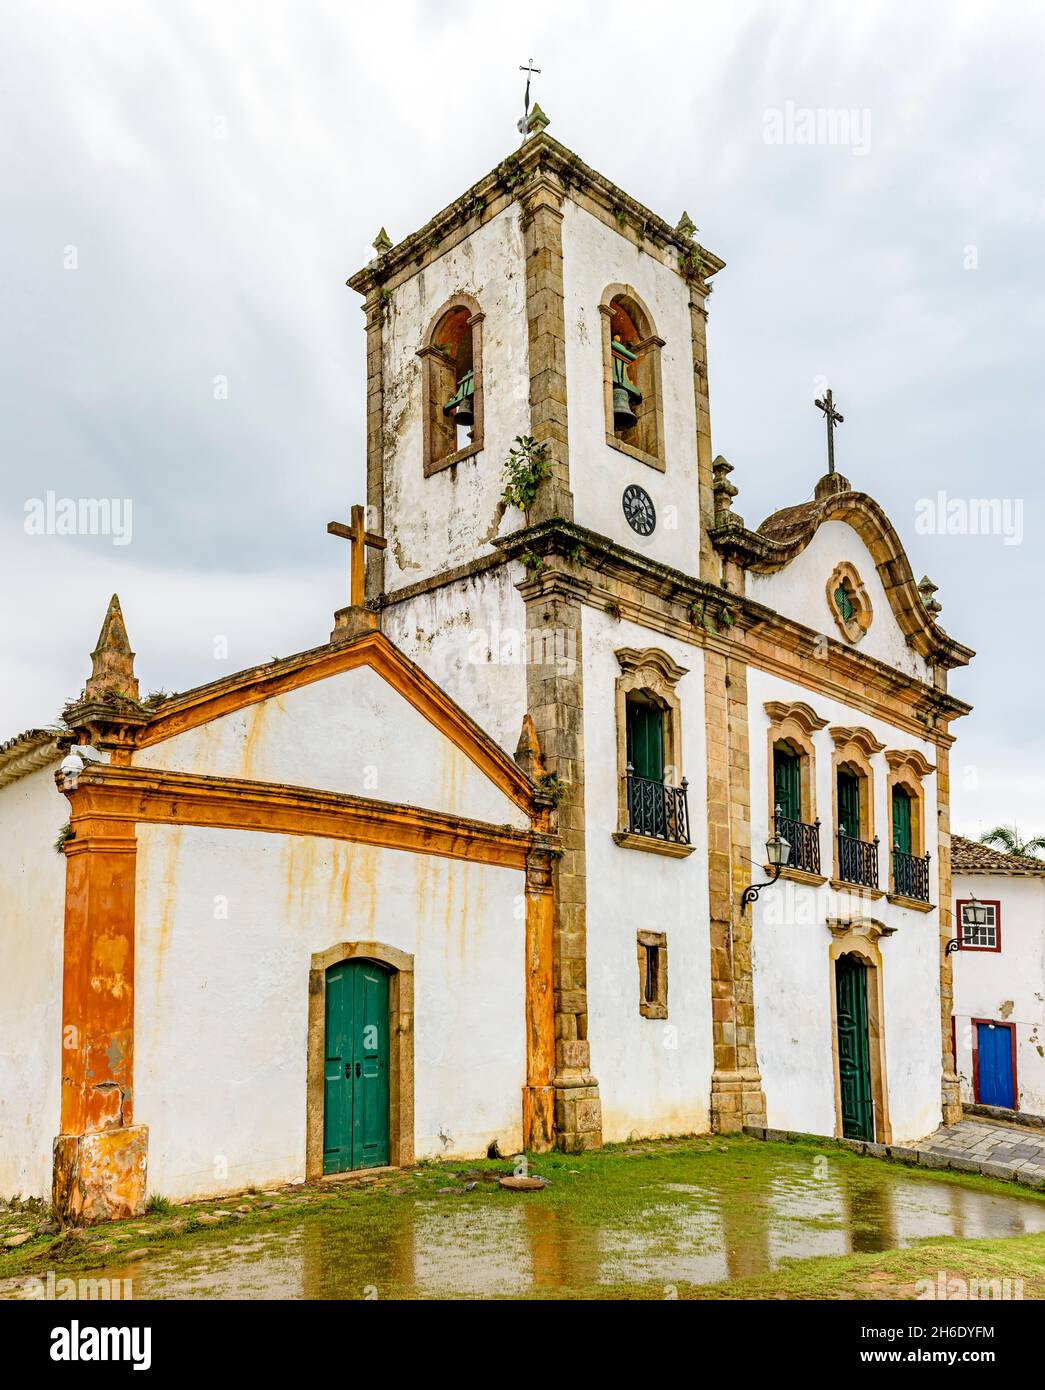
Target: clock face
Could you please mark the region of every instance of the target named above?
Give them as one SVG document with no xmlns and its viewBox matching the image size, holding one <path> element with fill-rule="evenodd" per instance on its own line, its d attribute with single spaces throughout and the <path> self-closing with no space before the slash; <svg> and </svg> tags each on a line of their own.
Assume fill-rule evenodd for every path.
<svg viewBox="0 0 1045 1390">
<path fill-rule="evenodd" d="M 656 524 L 656 514 L 654 504 L 648 493 L 640 485 L 632 484 L 625 489 L 622 499 L 622 507 L 627 520 L 632 529 L 642 536 L 651 536 Z"/>
</svg>

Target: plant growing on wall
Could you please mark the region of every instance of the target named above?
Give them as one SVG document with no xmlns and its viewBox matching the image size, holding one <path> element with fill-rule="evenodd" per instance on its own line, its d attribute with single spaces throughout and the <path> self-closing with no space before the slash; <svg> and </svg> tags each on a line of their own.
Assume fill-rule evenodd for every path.
<svg viewBox="0 0 1045 1390">
<path fill-rule="evenodd" d="M 538 784 L 540 788 L 549 798 L 553 806 L 557 809 L 562 805 L 569 793 L 569 784 L 561 780 L 557 772 L 547 772 L 538 777 Z"/>
<path fill-rule="evenodd" d="M 538 442 L 530 435 L 519 435 L 515 440 L 504 466 L 505 485 L 502 494 L 503 501 L 508 505 L 513 505 L 527 512 L 535 500 L 540 483 L 552 474 L 552 466 L 548 456 L 548 444 Z"/>
</svg>

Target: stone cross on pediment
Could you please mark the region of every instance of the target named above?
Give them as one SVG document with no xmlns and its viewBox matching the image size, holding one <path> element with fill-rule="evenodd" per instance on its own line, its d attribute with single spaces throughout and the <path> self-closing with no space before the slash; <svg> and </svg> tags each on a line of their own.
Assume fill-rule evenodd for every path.
<svg viewBox="0 0 1045 1390">
<path fill-rule="evenodd" d="M 387 540 L 366 529 L 364 506 L 354 505 L 351 509 L 351 520 L 348 525 L 334 521 L 328 522 L 327 532 L 349 541 L 351 545 L 350 566 L 350 606 L 363 608 L 365 601 L 365 548 L 384 550 L 387 546 Z"/>
</svg>

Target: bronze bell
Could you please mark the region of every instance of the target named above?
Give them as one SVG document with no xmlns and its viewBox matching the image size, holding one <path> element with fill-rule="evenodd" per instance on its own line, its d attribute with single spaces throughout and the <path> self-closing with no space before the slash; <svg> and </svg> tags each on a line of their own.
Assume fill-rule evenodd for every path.
<svg viewBox="0 0 1045 1390">
<path fill-rule="evenodd" d="M 458 382 L 456 392 L 442 409 L 447 416 L 453 412 L 454 424 L 470 428 L 474 422 L 474 374 L 470 368 Z"/>
<path fill-rule="evenodd" d="M 615 429 L 629 429 L 637 423 L 637 417 L 633 411 L 629 391 L 623 386 L 615 385 L 613 389 L 613 416 Z"/>
</svg>

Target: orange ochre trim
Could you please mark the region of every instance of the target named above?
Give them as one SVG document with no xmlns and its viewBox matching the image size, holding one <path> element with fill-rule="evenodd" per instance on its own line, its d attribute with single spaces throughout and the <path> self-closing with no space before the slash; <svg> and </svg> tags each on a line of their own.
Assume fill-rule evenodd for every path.
<svg viewBox="0 0 1045 1390">
<path fill-rule="evenodd" d="M 106 819 L 103 834 L 68 844 L 62 991 L 61 1087 L 61 1133 L 74 1136 L 131 1125 L 133 1120 L 134 958 L 136 844 L 133 821 L 115 816 Z"/>
<path fill-rule="evenodd" d="M 82 841 L 103 842 L 124 823 L 174 824 L 325 837 L 524 870 L 534 836 L 530 831 L 465 819 L 446 813 L 320 790 L 143 768 L 95 764 L 81 773 L 76 791 L 69 794 L 73 840 L 66 845 L 69 855 L 76 855 Z"/>
<path fill-rule="evenodd" d="M 554 902 L 550 873 L 530 876 L 526 894 L 526 1033 L 527 1083 L 523 1092 L 523 1145 L 527 1151 L 546 1152 L 554 1146 L 555 1011 L 553 977 L 554 935 Z"/>
<path fill-rule="evenodd" d="M 432 681 L 379 632 L 372 632 L 346 644 L 318 648 L 287 659 L 266 673 L 266 668 L 253 668 L 170 700 L 134 735 L 135 747 L 142 749 L 259 702 L 361 666 L 368 666 L 380 675 L 520 808 L 542 821 L 541 829 L 547 828 L 546 809 L 535 804 L 535 788 L 514 761 Z"/>
<path fill-rule="evenodd" d="M 523 1123 L 528 1148 L 548 1149 L 554 1141 L 554 1000 L 552 974 L 553 897 L 550 855 L 557 838 L 546 834 L 458 818 L 449 814 L 325 791 L 104 764 L 91 764 L 81 773 L 75 790 L 69 790 L 71 837 L 66 843 L 67 875 L 63 974 L 61 1135 L 68 1138 L 113 1130 L 130 1131 L 133 1115 L 134 975 L 136 824 L 175 824 L 328 837 L 526 871 L 526 1024 L 527 1082 L 523 1096 Z M 115 1171 L 100 1178 L 117 1191 L 120 1176 Z"/>
</svg>

